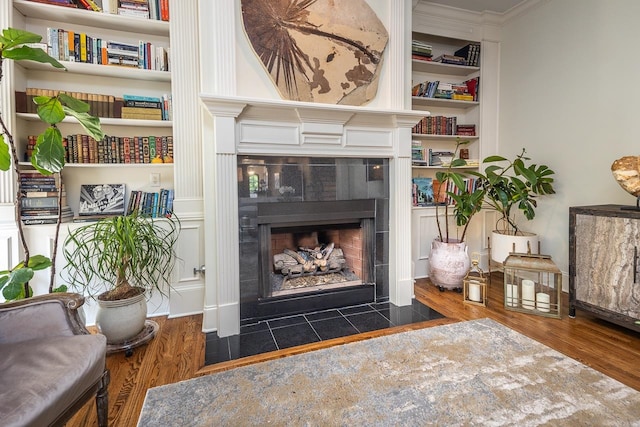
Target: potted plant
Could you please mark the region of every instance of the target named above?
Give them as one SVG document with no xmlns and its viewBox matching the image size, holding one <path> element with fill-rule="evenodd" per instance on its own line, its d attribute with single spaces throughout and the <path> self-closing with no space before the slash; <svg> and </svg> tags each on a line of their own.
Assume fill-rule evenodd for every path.
<svg viewBox="0 0 640 427">
<path fill-rule="evenodd" d="M 554 171 L 547 166 L 527 163 L 532 159 L 526 156 L 526 150 L 522 148 L 522 152 L 511 161 L 501 156 L 490 156 L 483 160 L 483 164 L 490 164 L 485 168 L 484 173 L 469 172 L 479 178 L 479 184 L 484 196 L 484 207 L 496 211 L 499 216 L 491 241 L 491 257 L 494 261 L 502 263 L 509 254 L 514 251 L 521 252 L 533 251 L 538 241 L 537 235 L 521 230 L 516 221 L 516 212 L 521 212 L 527 220 L 532 220 L 535 216 L 535 211 L 538 196 L 554 194 L 553 181 Z"/>
<path fill-rule="evenodd" d="M 472 217 L 481 210 L 484 190 L 478 187 L 468 188 L 466 180 L 470 177 L 466 174 L 458 172 L 459 168 L 467 165 L 466 160 L 458 158 L 459 148 L 471 142 L 457 138 L 454 153 L 454 157 L 445 170 L 436 173 L 437 184 L 434 189 L 434 197 L 436 204 L 436 220 L 438 231 L 438 236 L 432 243 L 429 261 L 430 279 L 440 290 L 449 289 L 461 290 L 462 282 L 470 267 L 470 263 L 465 240 L 467 228 Z M 451 210 L 457 232 L 462 231 L 453 236 L 453 231 L 448 217 Z M 440 220 L 439 209 L 439 204 L 444 204 L 444 221 Z"/>
<path fill-rule="evenodd" d="M 180 230 L 180 222 L 176 217 L 169 214 L 162 218 L 145 217 L 136 211 L 130 215 L 108 217 L 70 231 L 63 245 L 63 253 L 67 263 L 64 272 L 70 286 L 97 300 L 98 304 L 96 326 L 107 338 L 109 344 L 124 343 L 137 335 L 144 329 L 146 316 L 146 298 L 153 292 L 158 292 L 164 295 L 170 286 L 171 276 L 176 260 L 175 246 Z"/>
<path fill-rule="evenodd" d="M 33 291 L 29 284 L 34 275 L 34 271 L 41 270 L 51 267 L 49 292 L 67 290 L 64 286 L 54 288 L 55 272 L 55 261 L 61 214 L 60 206 L 62 192 L 58 190 L 59 196 L 58 220 L 56 226 L 52 259 L 42 255 L 31 255 L 23 230 L 22 223 L 19 219 L 22 196 L 19 185 L 19 157 L 13 136 L 0 113 L 0 170 L 7 171 L 13 168 L 16 191 L 15 204 L 18 232 L 23 251 L 23 260 L 10 270 L 0 271 L 0 288 L 6 301 L 10 301 L 32 296 Z M 98 118 L 89 115 L 89 104 L 78 100 L 64 93 L 52 97 L 44 96 L 35 97 L 34 101 L 37 105 L 37 114 L 42 121 L 48 124 L 48 128 L 38 136 L 31 162 L 33 167 L 43 175 L 59 174 L 62 183 L 62 170 L 65 164 L 65 154 L 62 135 L 57 125 L 68 116 L 73 116 L 94 139 L 101 140 L 104 136 Z M 17 60 L 27 60 L 50 64 L 57 68 L 64 68 L 64 66 L 41 49 L 28 46 L 28 44 L 41 42 L 41 36 L 22 30 L 10 28 L 2 30 L 0 37 L 0 82 L 3 78 L 2 65 L 6 59 Z"/>
</svg>

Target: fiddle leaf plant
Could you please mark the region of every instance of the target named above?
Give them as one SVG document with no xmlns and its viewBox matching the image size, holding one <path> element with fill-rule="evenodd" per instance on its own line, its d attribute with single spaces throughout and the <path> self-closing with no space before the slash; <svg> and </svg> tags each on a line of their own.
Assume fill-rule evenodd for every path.
<svg viewBox="0 0 640 427">
<path fill-rule="evenodd" d="M 511 161 L 501 156 L 494 155 L 483 160 L 483 164 L 490 164 L 485 169 L 484 174 L 476 172 L 470 172 L 479 178 L 479 182 L 485 194 L 485 207 L 497 211 L 500 217 L 498 221 L 499 225 L 496 229 L 505 233 L 517 235 L 520 229 L 515 219 L 515 214 L 519 209 L 527 220 L 532 220 L 535 216 L 538 196 L 556 194 L 553 185 L 555 172 L 546 165 L 527 164 L 530 158 L 525 156 L 527 151 L 523 148 L 521 153 Z"/>
<path fill-rule="evenodd" d="M 62 135 L 57 125 L 68 116 L 74 117 L 90 136 L 97 140 L 102 140 L 104 136 L 99 119 L 89 114 L 90 105 L 61 92 L 54 96 L 42 96 L 34 97 L 33 101 L 37 106 L 37 114 L 41 121 L 48 125 L 44 132 L 38 135 L 31 160 L 32 166 L 43 175 L 57 174 L 62 186 L 62 173 L 65 163 L 65 152 Z M 36 271 L 51 267 L 49 292 L 66 290 L 65 286 L 54 288 L 55 276 L 55 262 L 61 217 L 62 192 L 58 191 L 58 220 L 56 226 L 52 259 L 42 255 L 31 256 L 23 230 L 22 221 L 17 221 L 19 237 L 23 250 L 24 259 L 10 270 L 0 271 L 0 288 L 5 299 L 9 301 L 32 296 L 33 291 L 29 284 Z M 65 69 L 63 65 L 40 48 L 30 47 L 29 43 L 38 43 L 43 39 L 39 35 L 19 29 L 8 28 L 2 30 L 0 37 L 0 83 L 3 76 L 2 67 L 6 59 L 18 61 L 26 60 L 49 64 L 56 68 Z M 13 174 L 16 181 L 16 195 L 15 200 L 16 218 L 19 218 L 22 195 L 19 186 L 19 159 L 16 142 L 0 111 L 0 170 L 9 171 L 13 166 Z"/>
<path fill-rule="evenodd" d="M 472 217 L 481 210 L 485 191 L 481 188 L 468 189 L 465 180 L 468 178 L 467 174 L 458 172 L 455 168 L 461 168 L 467 166 L 466 159 L 456 158 L 459 152 L 460 147 L 470 143 L 470 141 L 457 138 L 454 153 L 454 157 L 445 170 L 436 173 L 436 178 L 438 182 L 438 188 L 434 189 L 436 194 L 441 194 L 441 186 L 446 189 L 447 200 L 444 201 L 444 233 L 438 212 L 438 205 L 442 203 L 436 199 L 436 221 L 439 234 L 439 240 L 446 243 L 453 242 L 454 238 L 450 236 L 449 217 L 449 210 L 452 210 L 456 225 L 463 228 L 461 234 L 455 238 L 457 242 L 463 242 L 466 235 L 467 228 Z M 448 186 L 450 181 L 453 186 Z"/>
</svg>

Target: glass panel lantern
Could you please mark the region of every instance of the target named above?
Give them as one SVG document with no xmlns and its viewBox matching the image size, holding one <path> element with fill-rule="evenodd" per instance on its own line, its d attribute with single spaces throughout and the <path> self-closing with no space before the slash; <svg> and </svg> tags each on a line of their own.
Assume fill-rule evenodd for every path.
<svg viewBox="0 0 640 427">
<path fill-rule="evenodd" d="M 516 253 L 511 253 L 506 259 L 504 265 L 504 303 L 507 310 L 558 318 L 561 318 L 561 302 L 562 274 L 549 255 Z"/>
<path fill-rule="evenodd" d="M 472 267 L 463 280 L 463 303 L 485 306 L 486 308 L 487 302 L 487 282 L 483 272 L 479 267 L 477 259 L 472 259 Z"/>
</svg>

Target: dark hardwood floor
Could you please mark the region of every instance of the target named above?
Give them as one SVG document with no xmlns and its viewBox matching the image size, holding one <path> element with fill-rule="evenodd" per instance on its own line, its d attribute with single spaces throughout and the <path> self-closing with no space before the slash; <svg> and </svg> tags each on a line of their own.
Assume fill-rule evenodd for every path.
<svg viewBox="0 0 640 427">
<path fill-rule="evenodd" d="M 415 295 L 418 300 L 446 316 L 446 318 L 343 337 L 225 362 L 204 367 L 205 335 L 201 331 L 201 315 L 169 319 L 162 317 L 153 318 L 160 324 L 159 334 L 150 343 L 135 350 L 133 356 L 127 358 L 123 353 L 109 355 L 106 362 L 111 373 L 111 383 L 109 387 L 109 421 L 111 426 L 135 427 L 148 388 L 179 381 L 244 365 L 288 356 L 317 349 L 407 330 L 434 326 L 461 321 L 488 317 L 555 349 L 635 389 L 640 391 L 640 334 L 598 319 L 588 313 L 578 310 L 575 320 L 568 317 L 568 297 L 565 295 L 561 320 L 504 310 L 501 276 L 494 275 L 488 294 L 489 301 L 487 307 L 463 304 L 461 294 L 451 291 L 441 292 L 426 280 L 418 280 L 415 287 Z M 95 403 L 90 402 L 69 422 L 68 426 L 96 426 Z"/>
</svg>

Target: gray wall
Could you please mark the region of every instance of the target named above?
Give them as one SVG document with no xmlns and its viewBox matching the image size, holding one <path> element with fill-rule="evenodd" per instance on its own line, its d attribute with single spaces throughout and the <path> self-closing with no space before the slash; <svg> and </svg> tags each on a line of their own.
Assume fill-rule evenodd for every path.
<svg viewBox="0 0 640 427">
<path fill-rule="evenodd" d="M 633 205 L 636 199 L 624 191 L 612 177 L 610 166 L 614 160 L 625 155 L 640 155 L 639 133 L 636 126 L 640 109 L 640 51 L 640 0 L 543 0 L 536 7 L 508 21 L 502 30 L 500 80 L 499 132 L 498 152 L 511 157 L 525 147 L 535 162 L 547 164 L 556 171 L 557 194 L 540 200 L 535 221 L 523 223 L 523 229 L 535 232 L 541 236 L 542 252 L 550 254 L 563 273 L 568 273 L 568 208 L 572 206 L 611 203 Z"/>
</svg>

